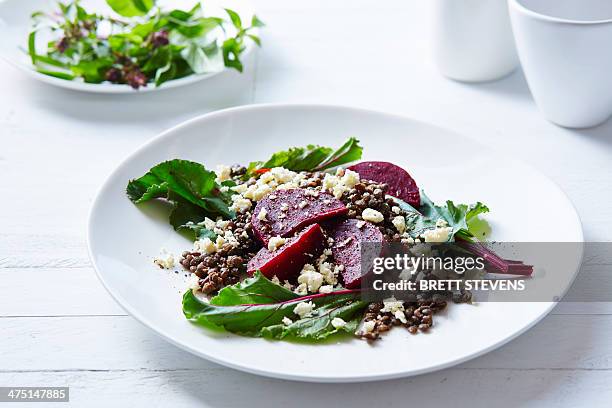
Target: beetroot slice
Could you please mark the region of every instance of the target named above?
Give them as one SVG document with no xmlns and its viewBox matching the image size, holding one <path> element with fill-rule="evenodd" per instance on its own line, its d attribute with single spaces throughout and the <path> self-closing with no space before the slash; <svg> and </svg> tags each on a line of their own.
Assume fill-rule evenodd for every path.
<svg viewBox="0 0 612 408">
<path fill-rule="evenodd" d="M 345 214 L 348 210 L 344 204 L 328 193 L 320 192 L 313 196 L 311 192 L 304 189 L 288 189 L 286 190 L 276 190 L 257 203 L 252 218 L 253 229 L 258 239 L 266 245 L 271 237 L 276 236 L 287 237 L 306 226 L 314 223 Z M 259 213 L 265 208 L 266 220 L 259 220 Z"/>
<path fill-rule="evenodd" d="M 416 183 L 409 173 L 400 167 L 388 162 L 371 161 L 359 163 L 348 168 L 358 173 L 362 179 L 370 180 L 379 183 L 386 183 L 389 189 L 388 194 L 404 201 L 417 209 L 420 205 L 420 196 L 419 189 Z"/>
<path fill-rule="evenodd" d="M 255 271 L 260 270 L 264 276 L 270 279 L 275 275 L 282 281 L 292 278 L 299 274 L 303 267 L 309 260 L 311 256 L 316 257 L 320 255 L 324 247 L 324 242 L 325 238 L 321 227 L 317 224 L 313 224 L 306 228 L 294 237 L 287 239 L 286 243 L 273 252 L 269 251 L 267 248 L 263 248 L 248 262 L 247 271 L 249 275 L 253 275 Z"/>
<path fill-rule="evenodd" d="M 384 238 L 378 227 L 368 222 L 361 221 L 354 219 L 348 219 L 339 223 L 331 230 L 330 235 L 334 240 L 332 248 L 332 253 L 336 263 L 344 266 L 342 273 L 345 288 L 352 289 L 361 286 L 361 277 L 368 273 L 370 269 L 362 272 L 362 258 L 361 243 L 378 243 L 375 245 L 368 244 L 364 249 L 364 265 L 371 265 L 374 258 L 380 256 L 382 249 L 382 245 Z"/>
</svg>

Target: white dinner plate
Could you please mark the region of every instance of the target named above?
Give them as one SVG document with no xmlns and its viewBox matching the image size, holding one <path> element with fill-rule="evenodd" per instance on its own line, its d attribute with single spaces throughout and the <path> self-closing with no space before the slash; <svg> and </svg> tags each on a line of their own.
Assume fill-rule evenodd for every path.
<svg viewBox="0 0 612 408">
<path fill-rule="evenodd" d="M 141 147 L 115 170 L 100 190 L 90 214 L 88 237 L 90 255 L 100 279 L 110 293 L 130 314 L 170 342 L 194 354 L 224 365 L 253 373 L 279 378 L 323 382 L 343 382 L 387 379 L 424 373 L 454 365 L 495 349 L 530 328 L 552 309 L 554 302 L 510 303 L 479 303 L 475 305 L 450 305 L 448 311 L 438 316 L 430 333 L 412 336 L 407 330 L 395 329 L 374 344 L 352 338 L 314 345 L 242 337 L 227 333 L 212 332 L 189 322 L 182 315 L 181 302 L 186 280 L 183 274 L 158 269 L 152 262 L 162 246 L 179 256 L 181 252 L 192 247 L 191 242 L 174 232 L 161 208 L 150 205 L 134 206 L 124 194 L 128 180 L 142 175 L 154 165 L 167 159 L 180 158 L 201 162 L 211 169 L 218 164 L 246 163 L 265 158 L 277 150 L 309 143 L 338 146 L 349 136 L 359 137 L 364 148 L 364 160 L 381 160 L 393 162 L 407 169 L 434 201 L 451 199 L 463 202 L 483 201 L 492 209 L 487 217 L 493 229 L 492 240 L 531 242 L 583 242 L 581 224 L 571 202 L 555 184 L 533 168 L 502 153 L 490 150 L 467 137 L 427 124 L 403 117 L 352 108 L 309 105 L 256 105 L 225 110 L 198 117 L 168 131 Z M 568 286 L 580 265 L 582 253 L 581 249 L 563 256 Z"/>
<path fill-rule="evenodd" d="M 64 80 L 39 73 L 35 70 L 27 53 L 28 36 L 32 26 L 30 15 L 36 11 L 52 11 L 57 9 L 57 0 L 0 0 L 0 33 L 2 37 L 0 44 L 0 57 L 35 79 L 59 87 L 80 91 L 110 94 L 127 94 L 151 92 L 188 85 L 211 78 L 226 70 L 198 75 L 192 75 L 182 78 L 166 82 L 159 87 L 149 84 L 145 87 L 140 88 L 137 92 L 128 85 L 107 83 L 95 84 L 86 83 L 80 80 Z M 226 17 L 222 8 L 226 7 L 237 11 L 245 21 L 249 22 L 254 12 L 248 0 L 209 0 L 205 2 L 205 10 L 212 10 L 207 15 Z M 107 5 L 105 0 L 81 0 L 81 4 L 87 9 L 106 15 L 112 14 L 112 10 Z M 165 9 L 174 8 L 188 9 L 197 4 L 197 0 L 161 0 L 157 2 Z M 248 55 L 253 51 L 255 45 L 250 41 L 245 41 L 246 48 L 241 57 L 243 61 L 248 59 Z M 51 38 L 41 35 L 37 43 L 37 49 L 44 50 L 46 42 Z"/>
</svg>

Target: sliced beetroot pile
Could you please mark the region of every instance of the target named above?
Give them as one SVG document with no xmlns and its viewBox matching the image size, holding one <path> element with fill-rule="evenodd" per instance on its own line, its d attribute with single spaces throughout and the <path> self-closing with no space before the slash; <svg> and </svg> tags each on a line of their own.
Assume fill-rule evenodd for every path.
<svg viewBox="0 0 612 408">
<path fill-rule="evenodd" d="M 307 262 L 313 257 L 319 256 L 323 250 L 325 237 L 321 228 L 318 224 L 313 224 L 306 228 L 295 236 L 287 239 L 286 243 L 274 251 L 270 251 L 266 248 L 262 248 L 248 263 L 247 268 L 248 275 L 252 275 L 255 271 L 260 270 L 264 276 L 271 279 L 273 276 L 277 276 L 281 281 L 287 280 L 297 276 Z"/>
<path fill-rule="evenodd" d="M 406 202 L 417 209 L 420 205 L 420 196 L 419 189 L 416 183 L 409 173 L 400 167 L 388 162 L 371 161 L 359 163 L 348 168 L 358 173 L 362 179 L 370 180 L 379 183 L 386 183 L 389 189 L 387 193 Z"/>
<path fill-rule="evenodd" d="M 313 194 L 312 192 L 304 189 L 288 189 L 286 190 L 276 190 L 257 203 L 252 218 L 253 229 L 258 239 L 266 245 L 271 237 L 277 236 L 288 237 L 308 225 L 345 214 L 348 210 L 342 202 L 331 195 L 323 192 Z M 262 220 L 259 216 L 263 209 L 266 217 Z"/>
<path fill-rule="evenodd" d="M 337 224 L 334 228 L 330 230 L 330 236 L 334 239 L 334 243 L 332 247 L 332 253 L 336 262 L 344 266 L 342 273 L 345 288 L 352 289 L 361 286 L 361 277 L 369 272 L 369 267 L 367 271 L 362 271 L 362 258 L 361 243 L 365 242 L 370 243 L 379 243 L 376 245 L 369 245 L 364 248 L 364 265 L 371 265 L 374 258 L 380 256 L 382 249 L 382 245 L 384 238 L 378 227 L 368 222 L 361 221 L 354 219 L 348 219 Z"/>
</svg>

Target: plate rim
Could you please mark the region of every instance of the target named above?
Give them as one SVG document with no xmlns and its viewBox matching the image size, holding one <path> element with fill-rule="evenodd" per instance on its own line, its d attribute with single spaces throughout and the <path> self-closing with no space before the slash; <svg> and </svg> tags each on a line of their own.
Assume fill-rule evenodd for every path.
<svg viewBox="0 0 612 408">
<path fill-rule="evenodd" d="M 432 128 L 459 135 L 481 145 L 482 143 L 465 134 L 424 121 L 418 120 L 405 115 L 380 111 L 372 109 L 335 104 L 299 103 L 263 103 L 237 106 L 202 114 L 180 123 L 158 134 L 141 145 L 123 159 L 119 164 L 106 178 L 95 194 L 88 215 L 86 236 L 88 255 L 97 277 L 105 289 L 120 307 L 141 324 L 163 339 L 183 350 L 211 362 L 247 373 L 278 379 L 317 383 L 348 383 L 381 381 L 409 377 L 439 371 L 479 357 L 505 345 L 531 329 L 550 313 L 559 302 L 536 302 L 540 303 L 549 303 L 547 307 L 533 320 L 516 332 L 500 341 L 471 354 L 420 369 L 394 372 L 384 374 L 343 376 L 319 376 L 279 373 L 247 365 L 243 365 L 217 358 L 214 354 L 207 354 L 180 342 L 159 330 L 144 316 L 133 308 L 117 294 L 112 292 L 98 268 L 93 252 L 92 243 L 93 218 L 97 209 L 101 204 L 103 194 L 111 185 L 117 174 L 145 149 L 171 137 L 176 132 L 195 123 L 219 117 L 230 116 L 236 112 L 264 110 L 307 109 L 337 110 L 347 112 L 384 116 L 398 120 L 406 120 Z M 584 232 L 581 219 L 575 205 L 560 186 L 538 169 L 520 159 L 511 157 L 513 161 L 517 162 L 542 176 L 562 194 L 570 205 L 578 223 L 580 251 L 577 267 L 564 293 L 570 288 L 580 269 L 584 256 Z M 493 147 L 485 146 L 490 150 L 506 155 Z"/>
</svg>

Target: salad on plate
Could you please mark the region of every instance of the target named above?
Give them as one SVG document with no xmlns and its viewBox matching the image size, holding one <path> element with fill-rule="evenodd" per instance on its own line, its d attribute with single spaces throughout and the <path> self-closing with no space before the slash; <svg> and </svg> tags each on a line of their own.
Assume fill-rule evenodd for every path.
<svg viewBox="0 0 612 408">
<path fill-rule="evenodd" d="M 38 11 L 32 14 L 33 25 L 28 38 L 28 54 L 35 69 L 42 74 L 66 80 L 81 80 L 87 83 L 99 84 L 106 82 L 114 84 L 126 84 L 136 89 L 152 84 L 157 87 L 168 81 L 194 75 L 210 74 L 228 68 L 244 71 L 241 56 L 245 51 L 249 42 L 262 45 L 256 31 L 264 24 L 254 15 L 247 22 L 234 10 L 224 8 L 222 16 L 209 13 L 209 8 L 198 2 L 192 9 L 164 9 L 157 5 L 155 0 L 106 0 L 110 14 L 101 14 L 87 10 L 79 0 L 58 3 L 56 11 L 50 13 Z"/>
<path fill-rule="evenodd" d="M 361 267 L 363 243 L 391 243 L 408 247 L 422 244 L 451 243 L 466 253 L 484 257 L 488 272 L 529 276 L 533 267 L 514 261 L 506 261 L 481 244 L 483 220 L 479 217 L 490 210 L 482 203 L 456 204 L 448 199 L 443 205 L 435 205 L 405 169 L 385 161 L 361 161 L 363 149 L 357 139 L 351 138 L 337 149 L 315 145 L 296 147 L 274 153 L 267 160 L 233 165 L 219 165 L 213 172 L 200 163 L 176 159 L 158 164 L 143 176 L 129 181 L 126 195 L 137 205 L 153 200 L 162 200 L 172 204 L 169 220 L 174 229 L 193 240 L 193 247 L 183 252 L 179 260 L 166 251 L 154 260 L 158 267 L 172 269 L 177 262 L 190 276 L 189 287 L 183 295 L 183 315 L 194 324 L 247 336 L 316 342 L 344 333 L 370 340 L 381 339 L 381 334 L 395 327 L 403 327 L 413 334 L 429 331 L 434 323 L 434 315 L 446 308 L 449 303 L 466 303 L 472 301 L 469 291 L 450 291 L 411 300 L 386 299 L 378 301 L 363 296 L 363 281 L 370 271 Z"/>
</svg>

